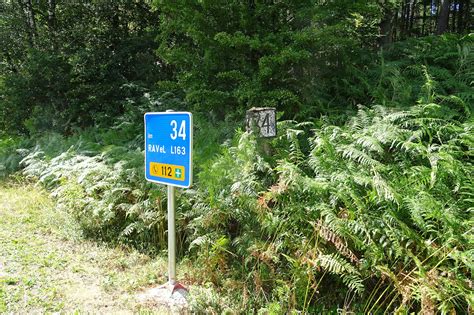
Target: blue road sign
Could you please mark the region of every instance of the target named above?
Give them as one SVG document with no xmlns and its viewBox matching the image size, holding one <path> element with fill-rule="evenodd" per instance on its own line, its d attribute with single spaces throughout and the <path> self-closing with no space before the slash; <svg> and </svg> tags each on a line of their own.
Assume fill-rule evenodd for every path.
<svg viewBox="0 0 474 315">
<path fill-rule="evenodd" d="M 148 181 L 185 188 L 189 188 L 192 183 L 192 130 L 193 126 L 192 121 L 192 114 L 188 112 L 151 112 L 144 115 L 145 125 L 145 176 Z"/>
</svg>

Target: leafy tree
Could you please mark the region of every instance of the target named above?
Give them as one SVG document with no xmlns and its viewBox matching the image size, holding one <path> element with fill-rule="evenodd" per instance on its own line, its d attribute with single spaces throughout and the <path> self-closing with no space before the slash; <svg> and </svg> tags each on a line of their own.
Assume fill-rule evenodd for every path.
<svg viewBox="0 0 474 315">
<path fill-rule="evenodd" d="M 157 26 L 159 21 L 157 12 L 151 10 L 146 1 L 121 0 L 117 1 L 104 0 L 91 2 L 78 1 L 35 1 L 3 2 L 4 13 L 1 18 L 0 31 L 0 38 L 3 42 L 1 56 L 3 61 L 0 74 L 4 77 L 0 101 L 2 129 L 14 132 L 53 130 L 70 133 L 74 128 L 81 128 L 95 124 L 109 125 L 115 117 L 123 113 L 126 98 L 142 97 L 143 91 L 151 88 L 164 72 L 154 53 L 156 46 L 154 39 Z"/>
<path fill-rule="evenodd" d="M 275 106 L 289 117 L 303 113 L 314 113 L 322 107 L 322 103 L 332 101 L 340 90 L 336 84 L 345 85 L 341 80 L 360 53 L 359 49 L 367 39 L 369 46 L 375 39 L 370 20 L 376 17 L 376 6 L 359 4 L 348 1 L 329 2 L 321 4 L 309 0 L 305 1 L 198 1 L 185 1 L 177 3 L 173 1 L 156 1 L 154 5 L 162 11 L 162 24 L 160 29 L 158 54 L 168 64 L 174 67 L 176 88 L 184 89 L 188 101 L 201 109 L 213 110 L 222 116 L 226 113 L 254 106 Z"/>
</svg>

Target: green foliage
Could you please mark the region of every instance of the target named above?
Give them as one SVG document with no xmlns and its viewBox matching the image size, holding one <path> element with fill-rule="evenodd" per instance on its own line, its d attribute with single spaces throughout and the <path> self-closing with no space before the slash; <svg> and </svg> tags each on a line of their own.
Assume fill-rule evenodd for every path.
<svg viewBox="0 0 474 315">
<path fill-rule="evenodd" d="M 3 10 L 0 16 L 0 42 L 4 48 L 0 51 L 0 75 L 2 83 L 0 87 L 0 129 L 10 134 L 35 134 L 47 131 L 52 131 L 69 134 L 79 129 L 94 125 L 109 126 L 113 124 L 114 118 L 123 114 L 128 100 L 138 101 L 143 94 L 151 89 L 157 80 L 166 78 L 166 70 L 162 68 L 153 52 L 157 45 L 154 40 L 158 18 L 158 13 L 150 9 L 146 1 L 132 1 L 128 0 L 112 1 L 107 0 L 88 3 L 79 3 L 64 1 L 28 1 L 24 3 L 15 1 L 0 4 Z M 29 25 L 28 15 L 33 17 L 34 25 Z"/>
<path fill-rule="evenodd" d="M 286 304 L 278 303 L 278 312 L 284 313 L 294 309 L 316 311 L 315 301 L 333 306 L 347 296 L 343 309 L 373 313 L 381 310 L 416 311 L 434 309 L 444 312 L 465 312 L 472 304 L 472 239 L 473 179 L 472 148 L 473 144 L 471 105 L 455 94 L 466 87 L 458 83 L 450 96 L 444 96 L 448 91 L 436 88 L 440 84 L 431 72 L 430 67 L 423 67 L 420 75 L 425 81 L 419 85 L 416 97 L 408 97 L 418 104 L 400 109 L 377 105 L 370 108 L 361 107 L 357 113 L 342 126 L 322 121 L 300 124 L 288 121 L 279 124 L 279 137 L 269 142 L 256 139 L 245 133 L 224 146 L 222 152 L 199 176 L 199 184 L 207 190 L 199 192 L 191 214 L 191 251 L 202 266 L 204 279 L 222 286 L 228 277 L 239 280 L 237 292 L 251 290 L 253 297 L 237 294 L 249 308 L 266 310 L 275 309 L 275 304 L 266 305 L 261 301 L 290 301 Z M 451 70 L 459 74 L 460 65 L 453 61 Z M 361 296 L 363 303 L 355 302 L 355 296 Z"/>
<path fill-rule="evenodd" d="M 362 52 L 358 48 L 375 42 L 374 34 L 378 8 L 375 4 L 363 5 L 346 1 L 342 3 L 330 2 L 322 4 L 299 0 L 262 2 L 256 1 L 203 1 L 195 2 L 155 1 L 156 6 L 161 12 L 162 23 L 160 27 L 158 55 L 169 65 L 175 68 L 173 81 L 160 83 L 164 86 L 183 90 L 187 101 L 197 110 L 213 111 L 222 117 L 232 111 L 239 111 L 254 106 L 273 106 L 284 112 L 288 118 L 310 114 L 314 115 L 326 108 L 322 104 L 342 102 L 349 86 L 354 83 L 349 74 L 351 69 L 358 66 Z"/>
<path fill-rule="evenodd" d="M 473 72 L 472 35 L 427 37 L 399 42 L 375 52 L 382 11 L 379 4 L 348 1 L 317 2 L 311 1 L 183 1 L 155 1 L 155 11 L 144 1 L 106 1 L 88 3 L 58 2 L 56 21 L 48 20 L 46 1 L 26 2 L 1 2 L 0 29 L 1 50 L 0 89 L 0 175 L 5 176 L 23 166 L 23 175 L 38 181 L 53 193 L 61 210 L 70 211 L 88 237 L 129 244 L 154 253 L 166 248 L 165 192 L 163 188 L 146 182 L 143 177 L 143 112 L 185 108 L 195 112 L 195 187 L 178 193 L 177 225 L 179 254 L 193 260 L 196 281 L 208 286 L 194 297 L 192 311 L 273 313 L 354 311 L 363 313 L 427 311 L 468 312 L 472 306 L 473 226 Z M 286 120 L 278 123 L 279 136 L 269 141 L 238 129 L 235 123 L 249 106 L 276 106 Z M 36 28 L 28 23 L 28 16 L 40 11 Z M 35 141 L 7 135 L 29 132 Z"/>
<path fill-rule="evenodd" d="M 278 137 L 268 140 L 235 129 L 232 117 L 218 125 L 212 115 L 195 114 L 195 186 L 178 194 L 177 212 L 178 252 L 193 261 L 195 280 L 210 286 L 195 298 L 192 309 L 223 312 L 228 310 L 285 313 L 296 311 L 314 313 L 340 310 L 376 313 L 382 310 L 397 311 L 420 311 L 435 309 L 444 312 L 465 312 L 472 303 L 472 250 L 473 171 L 472 102 L 459 91 L 467 91 L 470 56 L 458 53 L 455 60 L 430 58 L 413 73 L 412 63 L 403 59 L 396 65 L 397 54 L 389 55 L 407 44 L 401 43 L 385 55 L 379 69 L 366 74 L 375 81 L 389 67 L 398 67 L 393 82 L 401 89 L 413 86 L 409 91 L 394 94 L 395 88 L 382 80 L 374 91 L 374 99 L 384 105 L 360 106 L 357 111 L 300 123 L 286 120 L 278 123 Z M 52 132 L 38 138 L 35 146 L 14 138 L 2 140 L 0 156 L 12 159 L 10 170 L 21 155 L 24 175 L 36 179 L 51 190 L 61 208 L 72 213 L 88 236 L 133 245 L 142 250 L 156 252 L 166 248 L 165 191 L 143 180 L 143 112 L 185 107 L 174 94 L 145 93 L 142 97 L 129 100 L 125 105 L 125 112 L 110 129 L 88 129 L 70 138 Z M 449 55 L 448 50 L 463 51 L 469 46 L 469 38 L 461 39 L 444 37 L 436 40 L 458 42 L 459 49 L 450 43 L 432 56 Z M 442 78 L 454 80 L 455 90 L 441 89 L 446 83 Z M 431 54 L 414 46 L 406 55 Z M 433 69 L 444 69 L 453 75 L 440 78 Z M 434 39 L 427 38 L 428 48 Z"/>
<path fill-rule="evenodd" d="M 20 169 L 20 162 L 22 158 L 22 154 L 27 153 L 23 150 L 21 148 L 29 145 L 29 141 L 25 141 L 18 137 L 4 137 L 0 139 L 0 179 L 5 177 L 11 174 Z"/>
<path fill-rule="evenodd" d="M 200 184 L 208 188 L 207 202 L 195 205 L 196 219 L 191 222 L 197 238 L 192 243 L 202 249 L 197 258 L 205 267 L 210 280 L 220 282 L 209 272 L 216 269 L 238 278 L 245 275 L 244 287 L 253 287 L 254 297 L 248 304 L 258 309 L 261 300 L 279 300 L 281 282 L 291 288 L 288 294 L 296 297 L 281 312 L 307 308 L 321 296 L 329 303 L 341 300 L 338 294 L 361 295 L 365 299 L 364 312 L 376 312 L 382 309 L 403 309 L 422 310 L 431 306 L 444 312 L 467 310 L 471 302 L 472 242 L 472 193 L 474 168 L 472 164 L 472 123 L 457 106 L 452 108 L 432 103 L 417 105 L 405 111 L 376 106 L 372 109 L 363 108 L 343 127 L 326 124 L 312 132 L 310 151 L 303 152 L 294 144 L 296 137 L 290 137 L 289 153 L 273 167 L 265 162 L 265 154 L 259 151 L 256 141 L 246 134 L 240 136 L 234 146 L 227 148 L 200 180 Z M 273 140 L 273 150 L 278 151 L 283 137 L 296 132 L 287 128 L 278 139 Z M 215 247 L 225 238 L 225 250 L 215 252 Z M 331 292 L 323 285 L 328 277 L 332 279 Z M 464 117 L 456 119 L 440 119 L 440 117 Z M 352 310 L 354 306 L 350 303 L 344 306 Z M 242 276 L 235 270 L 245 270 Z"/>
<path fill-rule="evenodd" d="M 134 245 L 141 250 L 152 252 L 166 248 L 166 204 L 165 191 L 162 187 L 146 182 L 143 176 L 143 112 L 164 110 L 170 106 L 182 106 L 179 101 L 167 95 L 146 94 L 136 102 L 130 100 L 126 108 L 126 113 L 120 117 L 112 127 L 107 129 L 90 128 L 74 136 L 66 137 L 56 133 L 47 133 L 37 138 L 34 146 L 27 142 L 16 143 L 10 138 L 5 139 L 1 147 L 0 156 L 6 160 L 4 171 L 6 176 L 11 172 L 7 167 L 19 167 L 18 161 L 23 168 L 23 174 L 28 178 L 34 179 L 51 190 L 61 209 L 71 212 L 81 226 L 87 236 L 110 241 Z M 219 151 L 214 147 L 206 147 L 206 143 L 211 140 L 218 142 L 232 129 L 232 125 L 223 123 L 218 127 L 196 116 L 195 141 L 197 147 L 194 153 L 197 172 Z M 180 251 L 188 246 L 185 235 L 187 215 L 178 214 Z M 179 204 L 184 208 L 179 211 L 189 210 L 190 205 L 185 196 L 181 196 Z M 23 146 L 30 148 L 16 150 L 20 152 L 12 154 L 12 148 Z"/>
<path fill-rule="evenodd" d="M 382 59 L 379 67 L 372 67 L 363 81 L 370 85 L 370 94 L 377 104 L 396 106 L 404 106 L 418 101 L 418 97 L 423 91 L 421 102 L 430 102 L 434 92 L 438 95 L 449 95 L 445 101 L 454 102 L 459 98 L 467 109 L 472 111 L 474 96 L 472 90 L 474 58 L 473 56 L 474 36 L 470 34 L 462 37 L 450 35 L 426 37 L 422 40 L 413 38 L 393 45 L 383 50 L 381 54 Z"/>
<path fill-rule="evenodd" d="M 163 215 L 162 204 L 153 202 L 151 196 L 163 198 L 163 191 L 154 189 L 142 179 L 143 156 L 141 150 L 133 151 L 123 147 L 111 144 L 102 148 L 100 152 L 92 152 L 87 150 L 81 140 L 77 142 L 64 152 L 49 160 L 44 159 L 45 154 L 39 146 L 29 154 L 22 162 L 26 166 L 24 172 L 25 176 L 38 178 L 39 182 L 52 190 L 52 194 L 56 197 L 60 206 L 71 213 L 79 222 L 87 235 L 109 240 L 119 239 L 123 240 L 132 239 L 131 235 L 137 234 L 136 241 L 145 248 L 151 244 L 156 245 L 165 244 L 163 225 L 156 224 L 163 221 Z M 149 229 L 149 233 L 142 233 L 145 228 Z"/>
<path fill-rule="evenodd" d="M 69 118 L 66 109 L 68 105 L 64 98 L 65 93 L 70 89 L 69 83 L 71 79 L 69 75 L 70 67 L 64 59 L 59 56 L 47 54 L 37 51 L 33 51 L 24 65 L 24 70 L 20 73 L 13 73 L 6 76 L 4 84 L 2 109 L 3 113 L 1 118 L 3 130 L 16 130 L 20 132 L 27 130 L 31 131 L 56 130 L 61 130 Z"/>
</svg>

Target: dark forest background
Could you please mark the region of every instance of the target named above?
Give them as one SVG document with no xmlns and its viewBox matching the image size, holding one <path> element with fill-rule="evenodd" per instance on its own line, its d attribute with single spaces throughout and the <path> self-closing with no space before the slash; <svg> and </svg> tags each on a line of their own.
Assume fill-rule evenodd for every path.
<svg viewBox="0 0 474 315">
<path fill-rule="evenodd" d="M 365 79 L 357 71 L 364 72 L 376 53 L 395 42 L 411 38 L 448 33 L 466 34 L 472 31 L 472 5 L 469 0 L 457 1 L 227 1 L 117 1 L 3 0 L 0 4 L 0 89 L 0 119 L 3 133 L 27 133 L 54 130 L 64 133 L 94 125 L 108 126 L 125 111 L 127 102 L 141 98 L 145 92 L 170 94 L 186 101 L 186 108 L 208 113 L 222 119 L 229 114 L 242 118 L 242 110 L 254 106 L 274 106 L 285 113 L 285 118 L 304 117 L 324 112 L 334 107 L 351 107 L 366 100 L 367 90 L 352 91 L 354 85 Z"/>
</svg>

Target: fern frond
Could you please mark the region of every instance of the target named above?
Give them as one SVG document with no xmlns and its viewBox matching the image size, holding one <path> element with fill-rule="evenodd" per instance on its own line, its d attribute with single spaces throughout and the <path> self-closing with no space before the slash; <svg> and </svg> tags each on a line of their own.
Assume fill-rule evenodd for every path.
<svg viewBox="0 0 474 315">
<path fill-rule="evenodd" d="M 368 111 L 362 106 L 359 106 L 359 109 L 356 116 L 352 118 L 349 124 L 351 128 L 357 130 L 361 130 L 365 128 L 366 126 L 370 125 L 372 118 L 368 115 Z"/>
<path fill-rule="evenodd" d="M 344 158 L 349 159 L 358 163 L 366 166 L 370 166 L 380 168 L 383 166 L 380 162 L 374 159 L 366 153 L 358 149 L 352 145 L 342 145 L 338 150 Z"/>
<path fill-rule="evenodd" d="M 365 290 L 363 283 L 358 271 L 351 265 L 343 259 L 337 254 L 329 254 L 331 255 L 320 254 L 317 258 L 318 264 L 325 269 L 334 274 L 339 275 L 342 277 L 344 283 L 350 288 L 360 294 Z"/>
<path fill-rule="evenodd" d="M 287 137 L 290 142 L 290 161 L 297 165 L 299 165 L 303 164 L 305 156 L 301 150 L 300 145 L 298 138 L 298 135 L 302 134 L 305 132 L 301 130 L 289 129 L 287 131 Z"/>
<path fill-rule="evenodd" d="M 360 145 L 368 151 L 376 152 L 380 154 L 381 154 L 385 151 L 384 150 L 380 142 L 377 138 L 368 135 L 364 135 L 356 140 L 356 143 Z"/>
<path fill-rule="evenodd" d="M 374 175 L 372 180 L 372 184 L 375 189 L 377 192 L 377 194 L 381 200 L 389 201 L 394 202 L 397 204 L 399 203 L 397 194 L 391 186 L 378 172 L 374 171 Z"/>
</svg>

